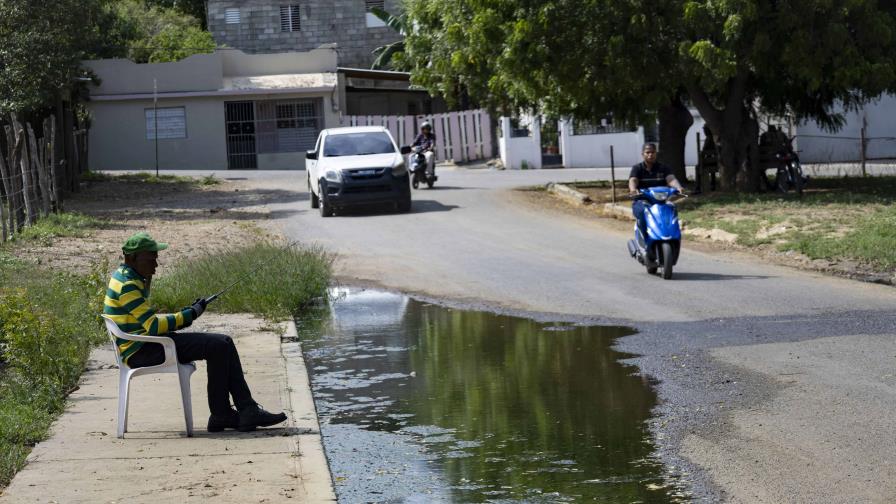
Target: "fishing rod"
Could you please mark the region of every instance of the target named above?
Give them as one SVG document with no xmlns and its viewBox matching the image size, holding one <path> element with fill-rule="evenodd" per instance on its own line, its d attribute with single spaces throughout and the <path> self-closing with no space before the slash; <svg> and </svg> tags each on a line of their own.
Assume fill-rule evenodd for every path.
<svg viewBox="0 0 896 504">
<path fill-rule="evenodd" d="M 269 264 L 269 260 L 262 262 L 248 272 L 243 275 L 220 291 L 204 299 L 206 305 L 215 300 L 233 287 Z M 288 250 L 299 243 L 299 241 L 295 240 L 286 245 L 283 249 L 283 251 Z"/>
</svg>

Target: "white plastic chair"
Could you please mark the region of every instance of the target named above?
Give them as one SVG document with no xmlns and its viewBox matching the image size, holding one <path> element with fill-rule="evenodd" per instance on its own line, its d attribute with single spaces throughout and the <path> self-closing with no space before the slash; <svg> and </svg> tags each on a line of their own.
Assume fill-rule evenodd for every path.
<svg viewBox="0 0 896 504">
<path fill-rule="evenodd" d="M 120 371 L 118 416 L 117 437 L 122 439 L 127 430 L 129 385 L 131 378 L 142 375 L 158 373 L 178 373 L 186 427 L 187 436 L 191 437 L 193 433 L 193 425 L 190 380 L 192 373 L 196 371 L 195 363 L 182 364 L 178 362 L 175 345 L 172 338 L 164 336 L 149 336 L 124 333 L 110 317 L 103 315 L 109 335 L 112 340 L 113 349 Z M 135 341 L 158 343 L 163 346 L 165 357 L 164 362 L 158 365 L 138 368 L 130 368 L 121 358 L 116 342 L 116 338 Z"/>
</svg>

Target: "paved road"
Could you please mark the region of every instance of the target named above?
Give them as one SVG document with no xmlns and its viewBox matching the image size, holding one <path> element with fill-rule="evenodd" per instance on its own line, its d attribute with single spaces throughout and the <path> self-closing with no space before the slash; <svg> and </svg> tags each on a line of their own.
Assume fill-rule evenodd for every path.
<svg viewBox="0 0 896 504">
<path fill-rule="evenodd" d="M 321 244 L 339 254 L 337 273 L 344 279 L 367 281 L 408 292 L 514 309 L 627 321 L 642 332 L 620 344 L 641 353 L 640 366 L 660 379 L 664 420 L 653 428 L 668 442 L 662 449 L 668 459 L 697 471 L 687 478 L 697 493 L 736 502 L 881 502 L 896 498 L 896 449 L 894 445 L 896 392 L 894 373 L 896 288 L 837 279 L 764 264 L 746 257 L 684 249 L 673 282 L 650 276 L 625 253 L 627 235 L 614 226 L 521 205 L 507 189 L 523 185 L 607 177 L 607 170 L 504 172 L 487 170 L 443 169 L 435 189 L 414 191 L 413 213 L 364 212 L 324 219 L 311 209 L 304 193 L 273 205 L 288 236 Z M 252 174 L 260 186 L 299 190 L 304 187 L 303 172 Z"/>
</svg>

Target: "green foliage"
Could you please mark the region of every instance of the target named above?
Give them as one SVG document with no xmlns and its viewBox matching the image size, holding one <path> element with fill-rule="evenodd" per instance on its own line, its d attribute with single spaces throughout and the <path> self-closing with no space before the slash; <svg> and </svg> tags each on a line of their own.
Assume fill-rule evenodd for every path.
<svg viewBox="0 0 896 504">
<path fill-rule="evenodd" d="M 116 29 L 125 43 L 115 51 L 117 56 L 127 57 L 139 63 L 177 61 L 193 54 L 213 52 L 215 44 L 210 33 L 203 29 L 198 19 L 181 11 L 162 5 L 170 2 L 145 2 L 141 0 L 118 0 L 112 8 L 116 18 Z"/>
<path fill-rule="evenodd" d="M 211 295 L 244 276 L 243 280 L 209 306 L 208 310 L 225 313 L 257 313 L 275 321 L 298 315 L 312 300 L 325 296 L 330 276 L 332 258 L 319 248 L 286 247 L 270 243 L 263 243 L 240 249 L 198 258 L 180 263 L 166 275 L 153 280 L 151 303 L 163 311 L 175 311 L 187 306 L 198 297 Z"/>
<path fill-rule="evenodd" d="M 53 103 L 61 91 L 71 88 L 79 72 L 80 60 L 88 53 L 88 48 L 95 44 L 98 34 L 95 28 L 104 16 L 104 0 L 0 0 L 0 91 L 0 113 L 34 111 Z"/>
<path fill-rule="evenodd" d="M 81 180 L 86 181 L 107 182 L 112 181 L 139 182 L 153 184 L 193 184 L 197 182 L 194 178 L 187 176 L 167 174 L 163 174 L 158 176 L 150 172 L 119 173 L 99 172 L 91 172 L 89 171 L 81 175 Z M 213 175 L 200 178 L 200 185 L 213 185 L 209 180 L 215 176 Z"/>
<path fill-rule="evenodd" d="M 0 262 L 0 407 L 0 487 L 5 486 L 22 466 L 31 446 L 45 438 L 50 425 L 63 408 L 66 393 L 77 383 L 90 349 L 107 339 L 98 318 L 108 266 L 98 263 L 90 275 L 80 276 L 56 273 L 3 256 Z"/>
<path fill-rule="evenodd" d="M 403 39 L 377 48 L 372 52 L 376 58 L 372 65 L 372 69 L 388 69 L 397 68 L 400 60 L 399 54 L 403 53 L 405 46 Z M 404 37 L 407 33 L 406 14 L 402 14 L 398 16 L 394 16 L 382 9 L 378 8 L 373 8 L 370 12 L 385 23 L 388 26 Z"/>
</svg>

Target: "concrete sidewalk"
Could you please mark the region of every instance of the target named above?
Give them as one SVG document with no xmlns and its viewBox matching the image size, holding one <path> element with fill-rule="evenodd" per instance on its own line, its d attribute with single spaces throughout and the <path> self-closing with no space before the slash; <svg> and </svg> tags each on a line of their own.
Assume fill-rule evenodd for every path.
<svg viewBox="0 0 896 504">
<path fill-rule="evenodd" d="M 332 482 L 322 447 L 317 418 L 300 349 L 292 338 L 282 341 L 262 320 L 246 315 L 225 315 L 207 314 L 190 329 L 231 334 L 239 350 L 247 380 L 257 401 L 270 411 L 284 410 L 290 418 L 286 425 L 245 433 L 230 431 L 209 434 L 205 429 L 209 413 L 206 398 L 206 372 L 202 361 L 192 379 L 194 437 L 186 438 L 176 374 L 142 376 L 132 380 L 128 430 L 124 439 L 116 439 L 118 371 L 110 344 L 94 351 L 78 390 L 71 394 L 65 414 L 54 424 L 50 438 L 34 447 L 27 464 L 0 496 L 0 503 L 96 503 L 179 502 L 253 503 L 272 502 L 336 502 Z M 292 323 L 285 336 L 295 335 Z"/>
</svg>

